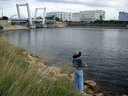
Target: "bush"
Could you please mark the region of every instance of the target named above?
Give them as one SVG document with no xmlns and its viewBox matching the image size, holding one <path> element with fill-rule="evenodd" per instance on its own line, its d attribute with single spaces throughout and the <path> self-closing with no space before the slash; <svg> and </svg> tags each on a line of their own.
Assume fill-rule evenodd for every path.
<svg viewBox="0 0 128 96">
<path fill-rule="evenodd" d="M 7 16 L 3 16 L 2 19 L 4 20 L 8 20 L 8 17 Z"/>
<path fill-rule="evenodd" d="M 60 20 L 57 16 L 55 19 L 56 21 L 60 21 Z"/>
<path fill-rule="evenodd" d="M 53 16 L 45 17 L 46 19 L 50 20 L 54 20 L 54 14 Z"/>
<path fill-rule="evenodd" d="M 15 22 L 11 22 L 11 25 L 16 25 L 16 23 Z"/>
</svg>

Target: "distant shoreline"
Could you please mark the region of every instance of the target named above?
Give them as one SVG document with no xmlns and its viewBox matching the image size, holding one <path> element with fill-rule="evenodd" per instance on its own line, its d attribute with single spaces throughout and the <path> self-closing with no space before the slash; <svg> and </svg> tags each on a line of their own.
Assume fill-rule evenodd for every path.
<svg viewBox="0 0 128 96">
<path fill-rule="evenodd" d="M 73 27 L 82 28 L 105 28 L 108 29 L 106 28 L 113 29 L 128 29 L 128 25 L 124 24 L 87 24 L 73 23 L 69 23 L 68 22 L 67 27 L 70 27 L 75 28 Z"/>
<path fill-rule="evenodd" d="M 66 28 L 100 28 L 113 29 L 128 29 L 127 27 L 116 27 L 104 26 L 66 26 Z"/>
</svg>

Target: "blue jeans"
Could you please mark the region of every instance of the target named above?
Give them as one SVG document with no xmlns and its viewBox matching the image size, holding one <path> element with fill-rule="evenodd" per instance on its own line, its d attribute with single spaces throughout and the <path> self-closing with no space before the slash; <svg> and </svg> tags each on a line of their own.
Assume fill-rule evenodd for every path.
<svg viewBox="0 0 128 96">
<path fill-rule="evenodd" d="M 75 73 L 73 85 L 73 89 L 76 90 L 78 88 L 79 93 L 81 93 L 83 90 L 83 85 L 84 87 L 83 80 L 83 70 L 75 70 Z"/>
</svg>

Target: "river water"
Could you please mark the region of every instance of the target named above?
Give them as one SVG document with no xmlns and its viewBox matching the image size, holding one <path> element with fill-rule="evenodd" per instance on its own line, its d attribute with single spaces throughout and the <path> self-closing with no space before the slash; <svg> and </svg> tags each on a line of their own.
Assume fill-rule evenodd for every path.
<svg viewBox="0 0 128 96">
<path fill-rule="evenodd" d="M 70 71 L 72 67 L 72 57 L 73 53 L 77 50 L 82 52 L 82 57 L 83 61 L 87 63 L 88 67 L 84 73 L 85 75 L 85 79 L 90 79 L 96 81 L 100 88 L 102 92 L 108 93 L 109 94 L 112 92 L 116 92 L 119 94 L 128 94 L 128 30 L 126 29 L 108 29 L 88 28 L 46 28 L 42 29 L 21 30 L 18 31 L 5 33 L 5 35 L 13 45 L 19 46 L 29 51 L 35 55 L 42 56 L 48 62 L 55 66 L 64 66 L 66 71 Z"/>
</svg>

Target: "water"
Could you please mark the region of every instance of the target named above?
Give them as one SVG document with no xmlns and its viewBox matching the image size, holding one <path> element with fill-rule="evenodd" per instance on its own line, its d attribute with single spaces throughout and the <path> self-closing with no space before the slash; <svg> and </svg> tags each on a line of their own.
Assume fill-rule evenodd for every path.
<svg viewBox="0 0 128 96">
<path fill-rule="evenodd" d="M 11 43 L 18 46 L 30 51 L 32 53 L 39 56 L 43 54 L 44 58 L 49 58 L 47 61 L 55 65 L 61 65 L 72 66 L 71 64 L 73 52 L 76 50 L 80 50 L 82 52 L 82 56 L 81 58 L 88 64 L 88 68 L 85 73 L 85 79 L 90 79 L 96 81 L 97 83 L 100 87 L 102 91 L 109 94 L 112 92 L 117 92 L 120 94 L 128 94 L 128 30 L 126 29 L 111 29 L 81 28 L 51 28 L 47 29 L 43 28 L 45 29 L 34 29 L 21 31 L 21 30 L 14 32 L 9 32 L 5 34 L 8 38 Z"/>
</svg>

